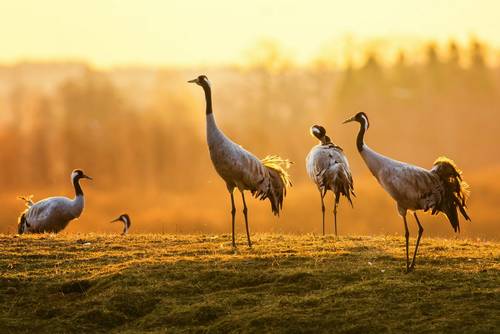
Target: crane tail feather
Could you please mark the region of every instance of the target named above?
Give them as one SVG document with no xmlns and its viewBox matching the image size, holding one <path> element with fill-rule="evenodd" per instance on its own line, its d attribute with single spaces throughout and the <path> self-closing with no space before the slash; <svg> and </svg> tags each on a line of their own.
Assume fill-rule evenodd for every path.
<svg viewBox="0 0 500 334">
<path fill-rule="evenodd" d="M 257 197 L 262 200 L 267 199 L 270 201 L 273 214 L 278 216 L 283 205 L 283 200 L 286 195 L 287 188 L 292 186 L 291 178 L 287 170 L 292 163 L 288 160 L 275 155 L 270 155 L 261 160 L 261 162 L 268 171 L 269 175 L 269 185 L 267 189 L 258 193 L 254 194 Z"/>
<path fill-rule="evenodd" d="M 353 180 L 349 170 L 344 167 L 346 166 L 340 166 L 342 167 L 327 171 L 324 176 L 324 181 L 321 186 L 326 189 L 332 189 L 335 194 L 337 198 L 341 195 L 345 196 L 349 202 L 352 208 L 353 204 L 351 196 L 355 197 L 354 191 Z"/>
<path fill-rule="evenodd" d="M 434 166 L 431 170 L 431 172 L 435 173 L 440 179 L 444 189 L 444 193 L 438 208 L 434 208 L 432 212 L 441 211 L 447 216 L 455 232 L 460 232 L 460 227 L 458 215 L 458 210 L 467 221 L 471 220 L 466 211 L 466 202 L 470 193 L 468 184 L 462 179 L 462 173 L 453 160 L 445 157 L 440 157 L 434 162 Z"/>
<path fill-rule="evenodd" d="M 26 218 L 26 216 L 27 210 L 26 210 L 22 212 L 18 218 L 18 234 L 23 234 L 25 230 L 27 221 Z"/>
</svg>

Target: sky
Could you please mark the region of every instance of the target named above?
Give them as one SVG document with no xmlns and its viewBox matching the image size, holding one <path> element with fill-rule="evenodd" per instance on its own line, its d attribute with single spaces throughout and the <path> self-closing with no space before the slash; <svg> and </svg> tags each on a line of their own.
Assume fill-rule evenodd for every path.
<svg viewBox="0 0 500 334">
<path fill-rule="evenodd" d="M 384 39 L 400 43 L 431 39 L 446 40 L 449 36 L 465 42 L 472 34 L 496 46 L 500 46 L 500 1 L 486 0 L 422 0 L 414 1 L 388 0 L 366 1 L 356 0 L 309 0 L 305 1 L 265 0 L 177 0 L 113 0 L 24 0 L 0 1 L 0 62 L 5 63 L 27 60 L 84 60 L 101 67 L 121 65 L 178 65 L 182 66 L 231 64 L 242 62 L 254 45 L 264 40 L 271 40 L 277 43 L 298 62 L 306 62 L 333 45 L 339 44 L 349 36 L 359 39 Z"/>
</svg>

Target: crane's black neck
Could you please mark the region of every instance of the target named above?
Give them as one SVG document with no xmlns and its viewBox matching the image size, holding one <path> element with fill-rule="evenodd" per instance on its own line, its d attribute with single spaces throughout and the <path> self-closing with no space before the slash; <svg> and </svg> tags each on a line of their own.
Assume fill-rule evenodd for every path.
<svg viewBox="0 0 500 334">
<path fill-rule="evenodd" d="M 212 103 L 211 90 L 210 86 L 206 83 L 203 83 L 202 86 L 205 94 L 206 104 L 206 115 L 212 114 Z"/>
<path fill-rule="evenodd" d="M 358 151 L 360 152 L 363 150 L 364 144 L 364 137 L 366 129 L 367 124 L 364 118 L 361 118 L 360 123 L 360 129 L 357 136 L 357 140 L 356 143 Z"/>
<path fill-rule="evenodd" d="M 324 135 L 326 136 L 321 137 L 320 140 L 322 145 L 327 145 L 332 144 L 332 142 L 330 138 L 331 137 Z"/>
<path fill-rule="evenodd" d="M 84 195 L 81 187 L 79 182 L 80 180 L 80 178 L 78 177 L 74 177 L 73 179 L 73 183 L 75 190 L 75 195 L 78 196 L 82 196 Z"/>
</svg>

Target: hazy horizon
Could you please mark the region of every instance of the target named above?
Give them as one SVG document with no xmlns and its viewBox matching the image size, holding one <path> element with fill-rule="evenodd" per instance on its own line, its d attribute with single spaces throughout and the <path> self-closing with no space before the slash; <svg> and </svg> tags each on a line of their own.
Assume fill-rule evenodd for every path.
<svg viewBox="0 0 500 334">
<path fill-rule="evenodd" d="M 300 1 L 296 2 L 278 1 L 270 2 L 262 0 L 246 3 L 223 0 L 209 2 L 189 1 L 148 1 L 144 2 L 104 1 L 71 1 L 54 0 L 49 2 L 22 1 L 0 3 L 0 37 L 2 44 L 0 63 L 10 64 L 22 60 L 85 61 L 99 68 L 122 66 L 216 66 L 245 62 L 254 47 L 263 41 L 274 41 L 292 59 L 299 64 L 308 63 L 323 53 L 333 53 L 340 59 L 346 50 L 361 44 L 366 48 L 385 49 L 389 43 L 391 48 L 412 49 L 428 40 L 445 41 L 451 38 L 465 44 L 471 36 L 477 36 L 496 49 L 500 46 L 500 23 L 496 15 L 500 10 L 500 3 L 493 1 L 483 1 L 479 4 L 464 0 L 404 2 L 388 0 L 374 2 L 358 1 Z"/>
</svg>

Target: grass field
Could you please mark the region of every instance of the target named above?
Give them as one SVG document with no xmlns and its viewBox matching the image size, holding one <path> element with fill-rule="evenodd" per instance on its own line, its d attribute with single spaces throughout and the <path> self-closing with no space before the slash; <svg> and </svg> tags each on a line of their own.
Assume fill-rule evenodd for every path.
<svg viewBox="0 0 500 334">
<path fill-rule="evenodd" d="M 0 333 L 119 332 L 289 332 L 388 333 L 490 333 L 500 332 L 500 244 L 496 242 L 423 238 L 415 273 L 404 274 L 404 239 L 400 237 L 330 237 L 256 234 L 254 238 L 255 245 L 251 250 L 244 246 L 242 237 L 236 253 L 230 248 L 230 235 L 128 235 L 77 234 L 29 236 L 0 235 Z"/>
</svg>

